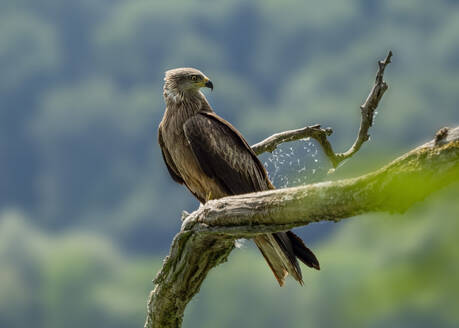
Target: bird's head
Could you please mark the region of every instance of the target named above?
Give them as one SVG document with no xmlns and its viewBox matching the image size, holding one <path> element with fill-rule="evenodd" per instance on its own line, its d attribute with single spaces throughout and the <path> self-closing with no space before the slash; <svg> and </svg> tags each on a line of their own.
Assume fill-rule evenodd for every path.
<svg viewBox="0 0 459 328">
<path fill-rule="evenodd" d="M 207 87 L 213 90 L 213 84 L 208 77 L 207 77 L 200 71 L 194 68 L 179 68 L 166 71 L 164 79 L 165 83 L 164 87 L 165 91 L 169 91 L 175 93 L 186 93 L 196 91 L 203 87 Z"/>
</svg>

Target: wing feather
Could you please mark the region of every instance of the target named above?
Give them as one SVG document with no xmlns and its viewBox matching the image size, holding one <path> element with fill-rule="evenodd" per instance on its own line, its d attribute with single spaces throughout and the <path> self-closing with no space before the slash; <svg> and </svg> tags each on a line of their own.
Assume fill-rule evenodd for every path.
<svg viewBox="0 0 459 328">
<path fill-rule="evenodd" d="M 271 189 L 273 188 L 269 180 L 265 169 L 243 137 L 239 133 L 231 124 L 213 113 L 205 112 L 201 112 L 186 121 L 184 128 L 185 135 L 198 162 L 205 173 L 210 177 L 214 178 L 225 192 L 229 194 L 240 194 Z"/>
</svg>

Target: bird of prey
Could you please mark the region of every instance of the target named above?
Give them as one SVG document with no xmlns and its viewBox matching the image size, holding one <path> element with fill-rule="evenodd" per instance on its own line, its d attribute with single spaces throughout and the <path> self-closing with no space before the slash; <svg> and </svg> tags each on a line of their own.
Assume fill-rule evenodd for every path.
<svg viewBox="0 0 459 328">
<path fill-rule="evenodd" d="M 203 205 L 208 200 L 221 198 L 227 196 L 274 189 L 267 175 L 266 170 L 241 134 L 228 122 L 215 113 L 200 89 L 206 87 L 213 90 L 213 83 L 199 70 L 192 68 L 179 68 L 170 70 L 165 73 L 163 94 L 166 105 L 166 109 L 158 130 L 158 140 L 166 166 L 173 180 L 186 186 Z M 310 267 L 320 270 L 319 263 L 312 251 L 307 248 L 301 239 L 290 231 L 277 233 L 260 235 L 254 238 L 255 242 L 274 274 L 281 287 L 284 283 L 285 278 L 289 273 L 301 284 L 303 284 L 301 270 L 297 258 Z"/>
</svg>

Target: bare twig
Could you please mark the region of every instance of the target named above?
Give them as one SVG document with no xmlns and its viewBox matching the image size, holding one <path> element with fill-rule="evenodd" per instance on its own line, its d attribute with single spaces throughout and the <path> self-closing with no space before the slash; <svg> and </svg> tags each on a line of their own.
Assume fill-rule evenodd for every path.
<svg viewBox="0 0 459 328">
<path fill-rule="evenodd" d="M 180 327 L 186 305 L 198 291 L 207 274 L 212 268 L 226 260 L 234 246 L 234 239 L 242 237 L 252 237 L 256 234 L 281 231 L 319 221 L 329 220 L 336 221 L 363 213 L 381 211 L 392 212 L 403 212 L 416 202 L 422 200 L 428 195 L 453 182 L 459 181 L 459 127 L 451 129 L 425 144 L 400 157 L 388 165 L 375 172 L 357 178 L 331 182 L 325 182 L 304 186 L 229 197 L 210 201 L 188 216 L 183 223 L 181 230 L 174 239 L 170 252 L 155 280 L 155 289 L 151 291 L 145 328 L 160 327 Z"/>
<path fill-rule="evenodd" d="M 258 155 L 259 155 L 265 152 L 271 152 L 275 150 L 278 145 L 286 142 L 293 141 L 305 138 L 313 138 L 319 141 L 325 139 L 333 133 L 333 130 L 330 128 L 322 129 L 320 125 L 316 124 L 318 125 L 309 126 L 299 129 L 286 131 L 275 134 L 252 146 L 253 151 Z"/>
<path fill-rule="evenodd" d="M 361 147 L 363 143 L 369 139 L 368 131 L 372 125 L 376 109 L 384 93 L 388 87 L 387 83 L 383 79 L 383 75 L 386 67 L 391 61 L 392 53 L 390 50 L 384 61 L 378 61 L 378 69 L 374 85 L 371 91 L 363 105 L 361 105 L 361 119 L 360 128 L 356 139 L 352 146 L 346 152 L 340 153 L 335 153 L 328 139 L 333 132 L 331 128 L 322 129 L 319 125 L 310 126 L 300 129 L 287 131 L 275 134 L 252 146 L 253 151 L 258 155 L 264 152 L 271 152 L 275 150 L 279 144 L 286 142 L 297 140 L 309 137 L 315 139 L 320 144 L 333 166 L 335 168 L 343 161 L 354 155 Z"/>
<path fill-rule="evenodd" d="M 388 84 L 383 80 L 383 76 L 386 66 L 391 62 L 392 52 L 390 50 L 384 61 L 379 61 L 377 66 L 379 66 L 374 85 L 370 93 L 365 102 L 361 107 L 361 122 L 358 135 L 354 143 L 348 151 L 336 155 L 336 159 L 338 163 L 350 157 L 358 151 L 363 143 L 369 139 L 368 131 L 373 122 L 375 111 L 383 95 L 388 88 Z"/>
</svg>

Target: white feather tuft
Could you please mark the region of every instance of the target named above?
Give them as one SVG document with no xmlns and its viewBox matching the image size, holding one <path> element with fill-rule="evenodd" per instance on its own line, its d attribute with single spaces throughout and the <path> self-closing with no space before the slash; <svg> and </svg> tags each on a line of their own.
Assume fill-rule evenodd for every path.
<svg viewBox="0 0 459 328">
<path fill-rule="evenodd" d="M 242 238 L 240 239 L 235 240 L 234 244 L 236 248 L 242 249 L 240 248 L 245 248 L 246 244 L 245 244 L 247 240 Z"/>
</svg>

